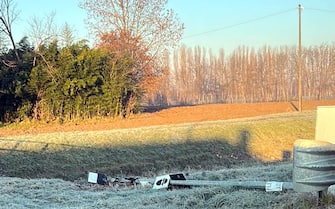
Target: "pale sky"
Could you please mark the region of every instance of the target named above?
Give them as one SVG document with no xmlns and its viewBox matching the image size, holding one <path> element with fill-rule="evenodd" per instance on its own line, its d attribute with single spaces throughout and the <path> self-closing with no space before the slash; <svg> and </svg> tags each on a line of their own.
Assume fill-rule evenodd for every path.
<svg viewBox="0 0 335 209">
<path fill-rule="evenodd" d="M 275 47 L 283 45 L 288 45 L 290 46 L 298 44 L 298 5 L 302 4 L 303 8 L 302 15 L 302 42 L 303 46 L 318 45 L 324 43 L 333 44 L 335 39 L 335 0 L 169 0 L 168 7 L 174 10 L 177 14 L 181 22 L 185 24 L 184 36 L 181 42 L 189 47 L 198 46 L 209 48 L 216 50 L 222 47 L 225 51 L 229 52 L 241 45 L 258 48 L 266 45 Z M 29 30 L 29 26 L 27 22 L 34 16 L 42 18 L 46 15 L 52 12 L 57 12 L 55 18 L 59 27 L 67 23 L 73 28 L 78 39 L 90 39 L 88 31 L 84 21 L 86 17 L 86 11 L 78 7 L 80 0 L 16 0 L 17 4 L 17 8 L 20 12 L 19 18 L 15 24 L 13 29 L 17 43 Z"/>
</svg>

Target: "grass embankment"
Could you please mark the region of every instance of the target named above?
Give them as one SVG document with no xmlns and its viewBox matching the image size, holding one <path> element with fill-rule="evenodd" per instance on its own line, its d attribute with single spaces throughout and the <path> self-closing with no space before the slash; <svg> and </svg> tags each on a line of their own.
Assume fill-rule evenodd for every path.
<svg viewBox="0 0 335 209">
<path fill-rule="evenodd" d="M 164 172 L 226 168 L 248 164 L 257 161 L 265 162 L 282 160 L 284 153 L 291 153 L 294 141 L 299 138 L 313 138 L 316 112 L 311 110 L 301 113 L 288 113 L 249 118 L 207 122 L 201 122 L 176 125 L 155 126 L 151 127 L 102 131 L 72 132 L 55 133 L 4 137 L 0 137 L 0 147 L 1 151 L 0 166 L 2 175 L 29 178 L 59 178 L 70 180 L 86 178 L 86 171 L 100 171 L 110 176 L 127 175 L 134 175 L 151 177 Z"/>
<path fill-rule="evenodd" d="M 254 209 L 261 208 L 302 208 L 300 203 L 295 203 L 294 199 L 297 199 L 297 194 L 289 191 L 286 193 L 266 193 L 261 190 L 250 190 L 233 188 L 213 187 L 202 187 L 190 189 L 176 190 L 168 191 L 164 190 L 158 191 L 147 188 L 136 188 L 138 189 L 126 188 L 96 187 L 85 183 L 64 181 L 59 179 L 27 179 L 2 177 L 0 180 L 1 187 L 0 194 L 0 203 L 3 208 L 13 209 L 22 208 L 34 208 L 38 209 L 51 208 L 57 209 L 70 208 L 114 208 L 153 209 L 157 208 L 166 209 L 184 209 L 188 208 L 192 209 L 215 208 L 250 208 Z M 187 177 L 191 179 L 225 180 L 229 179 L 254 180 L 289 180 L 292 167 L 288 163 L 281 165 L 266 165 L 247 168 L 229 169 L 213 171 L 206 171 L 196 172 Z M 315 200 L 315 196 L 309 195 L 299 199 L 299 201 L 306 203 L 307 199 Z M 281 207 L 282 204 L 287 207 Z M 311 207 L 303 207 L 310 209 Z"/>
</svg>

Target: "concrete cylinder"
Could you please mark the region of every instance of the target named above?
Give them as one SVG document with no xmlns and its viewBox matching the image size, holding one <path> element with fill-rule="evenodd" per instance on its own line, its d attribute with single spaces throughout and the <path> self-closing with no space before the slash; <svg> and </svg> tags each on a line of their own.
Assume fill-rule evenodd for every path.
<svg viewBox="0 0 335 209">
<path fill-rule="evenodd" d="M 329 142 L 314 140 L 298 140 L 294 142 L 293 163 L 293 189 L 298 192 L 312 192 L 323 191 L 327 190 L 329 186 L 335 184 L 335 145 Z"/>
</svg>

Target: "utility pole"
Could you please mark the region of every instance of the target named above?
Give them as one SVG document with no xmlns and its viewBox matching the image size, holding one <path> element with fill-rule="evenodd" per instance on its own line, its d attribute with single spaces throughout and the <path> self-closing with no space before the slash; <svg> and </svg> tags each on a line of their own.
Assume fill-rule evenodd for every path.
<svg viewBox="0 0 335 209">
<path fill-rule="evenodd" d="M 301 4 L 298 5 L 299 17 L 299 36 L 298 53 L 298 98 L 299 102 L 298 106 L 299 112 L 302 112 L 302 55 L 301 32 L 301 12 L 303 8 L 301 5 Z"/>
</svg>

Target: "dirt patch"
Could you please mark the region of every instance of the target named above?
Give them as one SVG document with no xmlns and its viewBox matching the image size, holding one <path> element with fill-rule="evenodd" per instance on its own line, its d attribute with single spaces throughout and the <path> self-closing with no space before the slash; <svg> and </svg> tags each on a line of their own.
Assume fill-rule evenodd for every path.
<svg viewBox="0 0 335 209">
<path fill-rule="evenodd" d="M 293 106 L 290 102 L 273 102 L 271 103 L 257 103 L 235 104 L 216 104 L 192 106 L 173 107 L 150 113 L 144 113 L 133 116 L 127 119 L 103 119 L 87 120 L 71 122 L 60 125 L 55 122 L 47 123 L 27 122 L 0 128 L 0 137 L 28 134 L 60 132 L 77 131 L 89 131 L 106 130 L 126 128 L 133 128 L 158 125 L 164 125 L 185 123 L 194 122 L 220 120 L 258 116 L 263 115 L 279 113 L 291 112 L 295 111 L 293 107 L 298 105 L 295 101 Z M 335 105 L 335 100 L 326 100 L 324 101 L 307 101 L 303 103 L 303 110 L 315 110 L 317 106 L 328 105 Z"/>
</svg>

